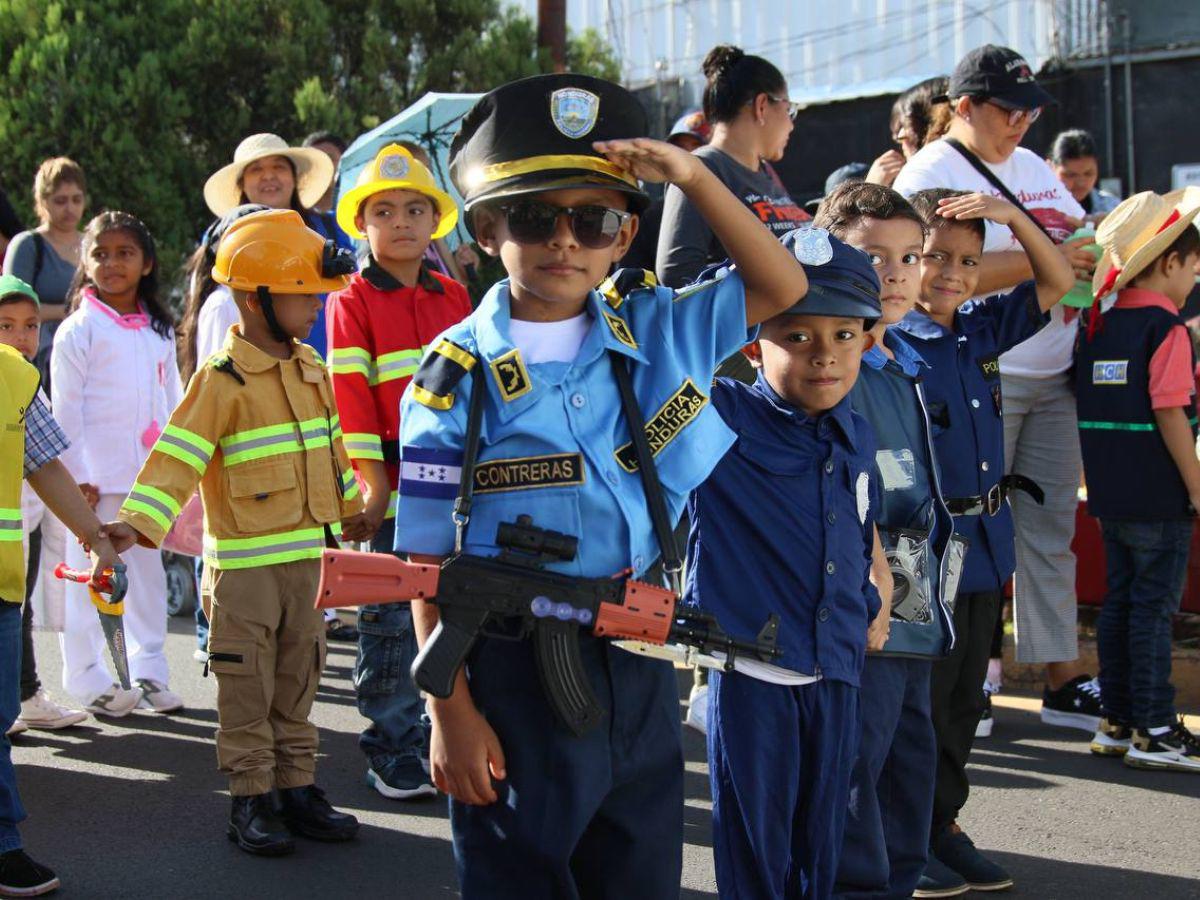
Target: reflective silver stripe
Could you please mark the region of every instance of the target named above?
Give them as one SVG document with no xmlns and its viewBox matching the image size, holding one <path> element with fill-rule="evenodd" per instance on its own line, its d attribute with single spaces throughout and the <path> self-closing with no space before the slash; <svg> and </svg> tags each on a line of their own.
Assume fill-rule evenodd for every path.
<svg viewBox="0 0 1200 900">
<path fill-rule="evenodd" d="M 203 461 L 207 464 L 211 459 L 211 453 L 205 451 L 195 443 L 190 442 L 164 431 L 158 438 L 159 441 L 166 443 L 179 448 L 195 456 Z"/>
<path fill-rule="evenodd" d="M 172 509 L 166 504 L 144 492 L 139 491 L 136 485 L 129 495 L 129 499 L 133 499 L 162 512 L 168 521 L 175 518 L 179 513 L 179 509 Z"/>
<path fill-rule="evenodd" d="M 226 455 L 231 455 L 267 446 L 288 443 L 297 444 L 296 434 L 294 432 L 226 443 L 221 446 Z"/>
<path fill-rule="evenodd" d="M 22 520 L 18 518 L 19 519 L 0 519 L 0 530 L 12 530 L 23 531 Z"/>
<path fill-rule="evenodd" d="M 324 547 L 324 540 L 320 538 L 315 538 L 265 546 L 238 550 L 227 550 L 215 549 L 214 556 L 218 561 L 222 560 L 245 559 L 299 550 L 311 549 Z"/>
</svg>

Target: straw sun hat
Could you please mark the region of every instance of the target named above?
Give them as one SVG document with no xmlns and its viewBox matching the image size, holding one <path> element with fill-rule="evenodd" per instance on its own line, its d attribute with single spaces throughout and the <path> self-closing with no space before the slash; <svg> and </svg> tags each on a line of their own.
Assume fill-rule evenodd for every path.
<svg viewBox="0 0 1200 900">
<path fill-rule="evenodd" d="M 1160 196 L 1152 192 L 1143 192 L 1126 199 L 1107 215 L 1097 230 L 1096 242 L 1105 250 L 1093 276 L 1093 292 L 1097 300 L 1107 294 L 1121 289 L 1163 253 L 1193 221 L 1200 212 L 1200 187 L 1192 186 Z"/>
<path fill-rule="evenodd" d="M 244 170 L 255 161 L 274 156 L 283 156 L 291 161 L 295 169 L 296 189 L 302 206 L 309 209 L 320 200 L 333 180 L 334 168 L 331 160 L 324 152 L 313 148 L 292 148 L 281 137 L 268 133 L 260 133 L 244 138 L 235 150 L 233 162 L 220 169 L 207 180 L 203 191 L 206 203 L 213 215 L 222 216 L 242 203 L 242 191 L 239 181 Z"/>
</svg>

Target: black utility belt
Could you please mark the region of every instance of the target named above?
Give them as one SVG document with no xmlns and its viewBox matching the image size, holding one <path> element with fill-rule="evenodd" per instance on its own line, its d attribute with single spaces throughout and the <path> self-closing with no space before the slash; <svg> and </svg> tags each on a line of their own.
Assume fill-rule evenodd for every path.
<svg viewBox="0 0 1200 900">
<path fill-rule="evenodd" d="M 1024 491 L 1039 505 L 1044 504 L 1044 492 L 1036 482 L 1025 476 L 1014 473 L 1005 476 L 984 495 L 960 498 L 950 498 L 945 501 L 950 513 L 955 516 L 970 515 L 982 515 L 995 516 L 1000 512 L 1008 495 L 1016 490 Z"/>
</svg>

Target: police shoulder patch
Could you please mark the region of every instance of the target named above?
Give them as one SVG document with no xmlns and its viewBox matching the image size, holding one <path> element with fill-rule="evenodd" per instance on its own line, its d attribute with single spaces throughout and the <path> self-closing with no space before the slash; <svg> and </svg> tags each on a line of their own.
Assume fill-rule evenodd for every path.
<svg viewBox="0 0 1200 900">
<path fill-rule="evenodd" d="M 638 344 L 633 336 L 628 323 L 624 319 L 619 316 L 609 312 L 603 311 L 604 318 L 615 338 L 623 344 L 633 350 L 639 350 Z"/>
<path fill-rule="evenodd" d="M 646 289 L 652 289 L 658 286 L 658 280 L 652 271 L 635 268 L 625 268 L 617 271 L 602 282 L 598 289 L 610 307 L 615 310 L 620 308 L 624 301 L 626 296 L 636 291 Z"/>
<path fill-rule="evenodd" d="M 516 348 L 491 361 L 490 368 L 500 393 L 505 402 L 510 402 L 522 396 L 532 390 L 532 383 L 520 353 Z"/>
<path fill-rule="evenodd" d="M 443 411 L 452 408 L 455 397 L 455 388 L 476 364 L 476 358 L 468 349 L 443 337 L 429 350 L 413 378 L 413 399 L 430 408 Z"/>
<path fill-rule="evenodd" d="M 677 391 L 671 395 L 645 424 L 644 429 L 653 456 L 657 457 L 663 448 L 678 436 L 681 431 L 699 415 L 709 400 L 699 389 L 691 379 L 687 378 Z M 619 464 L 626 471 L 632 473 L 638 470 L 637 454 L 631 441 L 616 449 L 614 454 Z"/>
</svg>

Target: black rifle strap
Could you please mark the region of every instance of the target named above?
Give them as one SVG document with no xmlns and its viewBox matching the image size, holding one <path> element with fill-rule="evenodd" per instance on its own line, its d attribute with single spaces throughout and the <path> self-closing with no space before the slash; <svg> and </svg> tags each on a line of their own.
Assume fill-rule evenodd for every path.
<svg viewBox="0 0 1200 900">
<path fill-rule="evenodd" d="M 474 475 L 480 445 L 484 397 L 486 393 L 486 386 L 483 382 L 484 367 L 480 358 L 476 355 L 475 373 L 472 382 L 463 452 L 463 459 L 458 493 L 453 508 L 453 517 L 456 527 L 455 550 L 461 553 L 466 529 L 469 522 L 472 503 Z"/>
<path fill-rule="evenodd" d="M 641 413 L 633 388 L 627 362 L 623 356 L 610 349 L 609 353 L 619 392 L 623 411 L 628 422 L 633 446 L 653 528 L 659 545 L 664 570 L 670 580 L 670 586 L 677 594 L 681 594 L 681 578 L 682 564 L 667 510 L 664 493 L 658 475 L 653 456 L 645 431 L 645 421 Z"/>
<path fill-rule="evenodd" d="M 1023 212 L 1048 238 L 1057 243 L 1047 230 L 1029 211 L 1025 206 L 997 176 L 968 148 L 955 138 L 947 137 L 943 139 L 952 147 L 1011 203 Z"/>
</svg>

